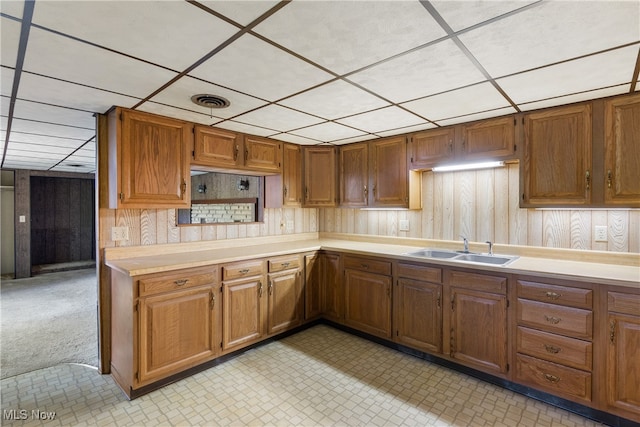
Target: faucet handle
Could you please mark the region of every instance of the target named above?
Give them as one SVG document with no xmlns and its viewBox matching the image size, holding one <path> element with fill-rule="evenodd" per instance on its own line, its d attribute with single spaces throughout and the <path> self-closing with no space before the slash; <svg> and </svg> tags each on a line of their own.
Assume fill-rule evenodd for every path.
<svg viewBox="0 0 640 427">
<path fill-rule="evenodd" d="M 486 241 L 485 244 L 486 242 L 489 246 L 489 250 L 488 254 L 492 256 L 493 255 L 493 251 L 492 246 L 493 248 L 493 243 L 490 241 Z"/>
</svg>

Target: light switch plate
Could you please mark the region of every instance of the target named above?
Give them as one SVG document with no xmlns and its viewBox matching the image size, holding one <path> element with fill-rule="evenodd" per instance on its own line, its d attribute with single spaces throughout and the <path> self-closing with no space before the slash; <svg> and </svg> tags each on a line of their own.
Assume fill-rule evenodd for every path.
<svg viewBox="0 0 640 427">
<path fill-rule="evenodd" d="M 409 231 L 409 220 L 405 219 L 401 219 L 400 221 L 399 219 L 399 231 Z"/>
<path fill-rule="evenodd" d="M 608 238 L 607 237 L 607 226 L 595 226 L 595 241 L 598 242 L 607 242 Z"/>
</svg>

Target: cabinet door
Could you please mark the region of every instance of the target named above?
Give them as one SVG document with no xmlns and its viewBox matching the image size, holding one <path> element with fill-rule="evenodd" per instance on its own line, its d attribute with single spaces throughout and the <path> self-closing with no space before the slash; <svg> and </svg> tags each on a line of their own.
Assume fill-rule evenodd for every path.
<svg viewBox="0 0 640 427">
<path fill-rule="evenodd" d="M 242 159 L 241 155 L 242 143 L 241 136 L 234 132 L 203 126 L 195 125 L 194 155 L 194 164 L 205 166 L 234 168 L 242 164 Z"/>
<path fill-rule="evenodd" d="M 607 396 L 608 404 L 612 407 L 628 411 L 640 418 L 640 364 L 638 360 L 640 353 L 640 317 L 634 316 L 609 313 L 609 333 L 607 368 Z"/>
<path fill-rule="evenodd" d="M 336 152 L 334 147 L 304 147 L 304 184 L 305 188 L 304 207 L 331 207 L 336 205 Z"/>
<path fill-rule="evenodd" d="M 307 255 L 305 258 L 305 279 L 304 288 L 305 310 L 304 319 L 307 320 L 320 316 L 323 310 L 323 291 L 322 281 L 323 277 L 322 270 L 322 263 L 319 255 Z"/>
<path fill-rule="evenodd" d="M 640 180 L 638 174 L 640 170 L 640 94 L 609 100 L 605 104 L 605 203 L 611 205 L 623 205 L 629 207 L 640 207 Z"/>
<path fill-rule="evenodd" d="M 500 374 L 507 373 L 507 305 L 505 296 L 451 287 L 451 319 L 450 356 L 462 362 L 474 365 L 485 371 Z"/>
<path fill-rule="evenodd" d="M 345 274 L 344 290 L 345 294 L 345 323 L 361 331 L 386 338 L 391 338 L 391 277 L 355 270 L 346 269 Z"/>
<path fill-rule="evenodd" d="M 411 169 L 420 169 L 433 167 L 435 165 L 450 162 L 454 159 L 454 149 L 455 127 L 435 129 L 417 133 L 411 136 Z"/>
<path fill-rule="evenodd" d="M 282 273 L 269 275 L 268 284 L 268 334 L 273 334 L 278 333 L 299 325 L 302 321 L 303 299 L 300 270 L 296 269 Z"/>
<path fill-rule="evenodd" d="M 302 151 L 300 146 L 293 144 L 285 144 L 283 146 L 283 172 L 282 176 L 283 184 L 283 205 L 291 207 L 300 207 L 302 203 Z"/>
<path fill-rule="evenodd" d="M 512 117 L 504 117 L 497 119 L 487 120 L 468 125 L 463 125 L 462 130 L 463 137 L 462 144 L 462 155 L 465 160 L 477 159 L 481 158 L 490 160 L 508 157 L 513 155 L 515 151 L 515 119 Z"/>
<path fill-rule="evenodd" d="M 223 282 L 223 351 L 243 346 L 261 338 L 263 334 L 263 315 L 262 302 L 264 290 L 261 278 L 254 277 L 234 282 Z"/>
<path fill-rule="evenodd" d="M 351 144 L 340 147 L 340 206 L 358 207 L 367 206 L 368 202 L 368 145 L 365 143 Z"/>
<path fill-rule="evenodd" d="M 340 256 L 337 254 L 328 254 L 322 253 L 320 259 L 321 263 L 323 290 L 323 311 L 325 316 L 330 319 L 339 322 L 343 322 L 343 306 L 344 294 L 340 271 Z"/>
<path fill-rule="evenodd" d="M 408 207 L 408 191 L 407 145 L 405 137 L 396 137 L 372 142 L 370 145 L 370 172 L 372 181 L 371 186 L 371 201 L 370 205 L 374 206 L 389 207 Z"/>
<path fill-rule="evenodd" d="M 250 136 L 246 136 L 244 142 L 244 166 L 249 169 L 268 173 L 280 173 L 282 170 L 282 143 L 277 141 Z"/>
<path fill-rule="evenodd" d="M 181 208 L 190 207 L 190 178 L 189 151 L 192 139 L 191 124 L 181 121 L 129 110 L 119 110 L 121 127 L 120 156 L 120 192 L 117 208 L 141 208 L 158 207 Z"/>
<path fill-rule="evenodd" d="M 139 384 L 151 382 L 196 365 L 214 357 L 216 353 L 216 347 L 213 340 L 214 324 L 215 295 L 211 287 L 200 287 L 139 298 Z"/>
<path fill-rule="evenodd" d="M 441 308 L 442 286 L 426 282 L 407 279 L 399 279 L 397 284 L 398 312 L 396 317 L 397 325 L 397 340 L 401 343 L 414 348 L 426 351 L 440 353 L 442 349 L 442 313 Z"/>
<path fill-rule="evenodd" d="M 522 167 L 522 206 L 588 205 L 591 201 L 592 171 L 590 170 L 592 161 L 591 112 L 590 103 L 574 106 L 557 108 L 525 115 L 525 138 L 524 159 Z"/>
</svg>

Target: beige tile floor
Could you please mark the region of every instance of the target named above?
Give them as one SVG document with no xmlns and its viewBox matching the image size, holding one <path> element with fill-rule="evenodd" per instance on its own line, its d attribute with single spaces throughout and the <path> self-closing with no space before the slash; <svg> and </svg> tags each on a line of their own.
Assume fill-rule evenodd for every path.
<svg viewBox="0 0 640 427">
<path fill-rule="evenodd" d="M 243 426 L 519 426 L 594 426 L 599 424 L 579 416 L 348 334 L 327 326 L 318 326 L 249 351 L 231 360 L 129 402 L 108 375 L 100 376 L 95 369 L 80 365 L 61 365 L 2 380 L 2 425 L 59 425 L 150 426 L 173 425 Z M 37 420 L 38 410 L 42 417 L 55 413 L 53 420 Z M 15 419 L 24 416 L 26 420 L 9 420 L 13 413 Z"/>
</svg>

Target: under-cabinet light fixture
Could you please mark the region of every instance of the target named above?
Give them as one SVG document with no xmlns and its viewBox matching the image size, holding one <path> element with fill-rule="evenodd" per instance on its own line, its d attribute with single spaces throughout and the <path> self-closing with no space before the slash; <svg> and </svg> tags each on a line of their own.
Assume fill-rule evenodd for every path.
<svg viewBox="0 0 640 427">
<path fill-rule="evenodd" d="M 432 169 L 433 172 L 442 172 L 459 171 L 481 169 L 491 168 L 504 167 L 504 161 L 492 161 L 490 162 L 470 163 L 464 164 L 450 165 L 434 167 Z"/>
</svg>

